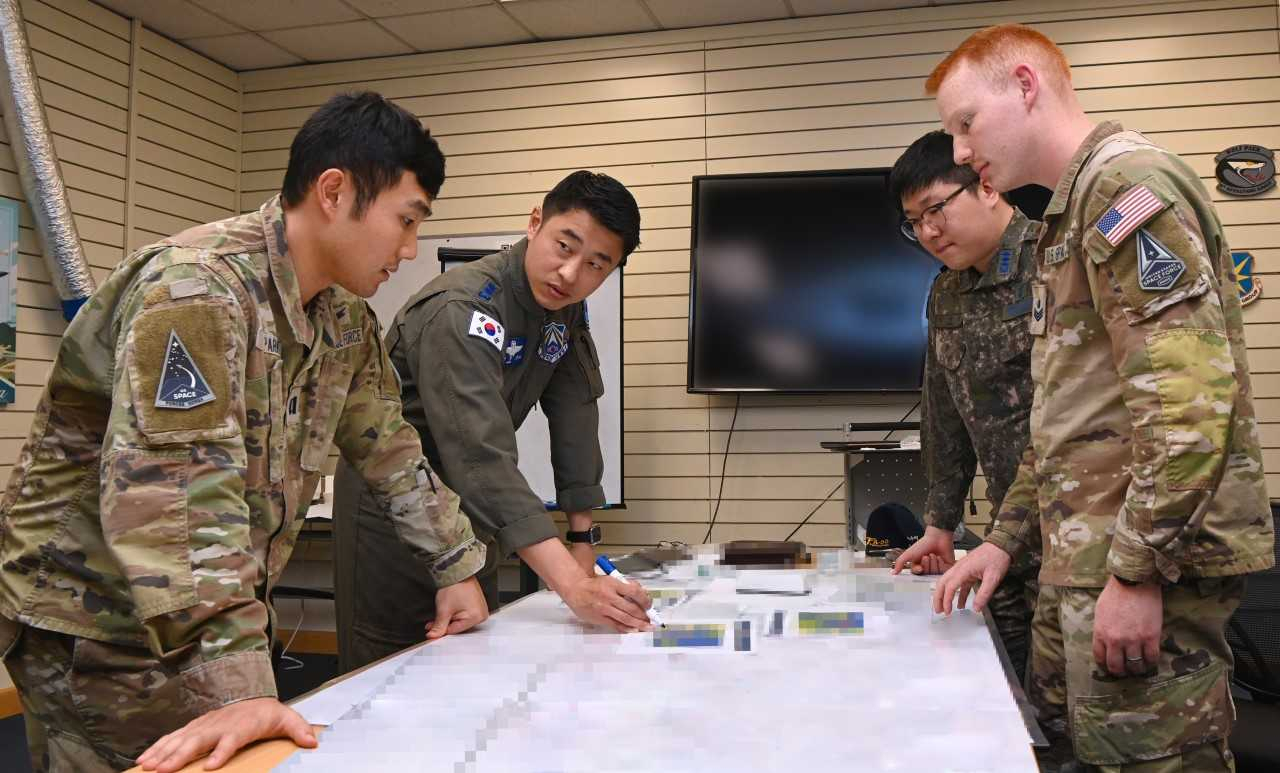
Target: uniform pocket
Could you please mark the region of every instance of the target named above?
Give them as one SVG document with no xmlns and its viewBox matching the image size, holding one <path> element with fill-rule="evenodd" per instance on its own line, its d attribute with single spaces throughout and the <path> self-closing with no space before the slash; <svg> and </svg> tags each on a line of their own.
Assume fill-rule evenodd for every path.
<svg viewBox="0 0 1280 773">
<path fill-rule="evenodd" d="M 296 417 L 294 408 L 290 406 L 290 420 L 300 422 L 303 439 L 300 467 L 307 472 L 319 472 L 329 454 L 350 386 L 354 368 L 338 355 L 330 354 L 313 371 L 312 379 L 303 389 L 301 396 L 294 395 L 291 399 L 306 399 L 305 408 Z"/>
<path fill-rule="evenodd" d="M 1071 726 L 1075 751 L 1081 761 L 1094 765 L 1111 765 L 1162 758 L 1227 737 L 1233 720 L 1225 666 L 1215 662 L 1195 672 L 1151 683 L 1135 678 L 1131 688 L 1112 695 L 1078 697 L 1073 708 Z"/>
<path fill-rule="evenodd" d="M 583 370 L 589 389 L 591 399 L 595 400 L 604 395 L 605 389 L 598 354 L 592 336 L 587 328 L 579 328 L 575 333 L 575 346 L 579 363 Z"/>
<path fill-rule="evenodd" d="M 105 539 L 128 584 L 137 616 L 143 620 L 193 606 L 197 601 L 191 563 L 188 529 L 188 498 L 190 451 L 163 453 L 125 450 L 112 455 L 104 463 L 101 503 L 101 520 Z"/>
<path fill-rule="evenodd" d="M 1217 471 L 1224 455 L 1239 387 L 1228 339 L 1220 331 L 1200 329 L 1172 329 L 1148 336 L 1146 347 L 1159 397 L 1167 451 L 1167 481 L 1169 488 L 1182 490 L 1214 487 L 1217 482 Z"/>
</svg>

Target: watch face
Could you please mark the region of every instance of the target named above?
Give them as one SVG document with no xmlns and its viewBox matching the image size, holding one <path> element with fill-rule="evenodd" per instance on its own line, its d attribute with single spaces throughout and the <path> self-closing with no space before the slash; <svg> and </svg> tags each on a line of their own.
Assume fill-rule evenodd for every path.
<svg viewBox="0 0 1280 773">
<path fill-rule="evenodd" d="M 601 527 L 598 525 L 594 525 L 588 532 L 589 538 L 589 544 L 596 545 L 601 542 Z"/>
</svg>

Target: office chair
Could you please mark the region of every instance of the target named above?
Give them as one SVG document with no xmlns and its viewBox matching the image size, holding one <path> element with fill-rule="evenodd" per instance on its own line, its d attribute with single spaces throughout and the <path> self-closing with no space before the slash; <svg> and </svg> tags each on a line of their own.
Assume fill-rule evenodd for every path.
<svg viewBox="0 0 1280 773">
<path fill-rule="evenodd" d="M 1229 743 L 1236 758 L 1237 773 L 1280 771 L 1280 736 L 1276 733 L 1280 725 L 1280 542 L 1276 542 L 1277 566 L 1249 576 L 1244 601 L 1228 623 L 1227 638 L 1236 660 L 1232 678 L 1233 686 L 1246 690 L 1253 700 L 1236 700 L 1237 718 Z M 1273 501 L 1271 507 L 1273 520 L 1280 526 L 1280 501 Z"/>
</svg>

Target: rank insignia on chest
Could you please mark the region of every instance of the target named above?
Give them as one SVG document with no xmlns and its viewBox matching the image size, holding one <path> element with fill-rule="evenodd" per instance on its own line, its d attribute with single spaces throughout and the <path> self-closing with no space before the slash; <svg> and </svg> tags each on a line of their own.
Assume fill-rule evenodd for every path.
<svg viewBox="0 0 1280 773">
<path fill-rule="evenodd" d="M 1148 291 L 1165 291 L 1172 288 L 1185 271 L 1185 264 L 1165 246 L 1145 229 L 1139 229 L 1137 237 L 1137 246 L 1139 261 L 1139 284 L 1142 289 Z"/>
<path fill-rule="evenodd" d="M 175 331 L 171 330 L 164 363 L 155 401 L 155 407 L 186 410 L 214 401 L 216 397 L 183 343 Z"/>
<path fill-rule="evenodd" d="M 1011 274 L 1012 266 L 1013 250 L 1007 249 L 1001 249 L 998 253 L 997 271 L 1001 279 L 1007 278 Z"/>
<path fill-rule="evenodd" d="M 1261 280 L 1252 275 L 1253 265 L 1253 255 L 1246 251 L 1233 251 L 1232 256 L 1233 268 L 1239 290 L 1240 301 L 1242 306 L 1247 305 L 1257 299 L 1261 293 Z"/>
<path fill-rule="evenodd" d="M 520 364 L 523 360 L 526 343 L 526 338 L 521 336 L 511 338 L 503 352 L 503 363 L 504 367 L 512 367 Z"/>
<path fill-rule="evenodd" d="M 501 352 L 505 341 L 505 334 L 503 326 L 495 319 L 478 310 L 473 312 L 468 331 L 469 335 L 481 338 L 489 342 Z"/>
<path fill-rule="evenodd" d="M 1040 336 L 1045 334 L 1046 324 L 1047 289 L 1045 285 L 1040 283 L 1034 283 L 1031 289 L 1031 313 L 1029 323 L 1029 332 L 1034 335 Z"/>
<path fill-rule="evenodd" d="M 489 280 L 479 292 L 477 296 L 481 301 L 490 301 L 498 289 L 494 282 L 490 281 Z"/>
<path fill-rule="evenodd" d="M 548 363 L 554 364 L 560 360 L 568 350 L 567 329 L 566 325 L 562 323 L 551 322 L 544 326 L 542 340 L 538 352 L 538 356 Z"/>
</svg>

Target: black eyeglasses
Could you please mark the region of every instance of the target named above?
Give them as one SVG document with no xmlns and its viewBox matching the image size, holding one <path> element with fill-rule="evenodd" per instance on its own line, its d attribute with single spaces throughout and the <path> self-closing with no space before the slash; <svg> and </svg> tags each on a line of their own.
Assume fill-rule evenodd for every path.
<svg viewBox="0 0 1280 773">
<path fill-rule="evenodd" d="M 957 189 L 939 202 L 924 209 L 919 218 L 904 218 L 900 224 L 900 230 L 906 238 L 912 241 L 919 241 L 918 231 L 922 224 L 930 226 L 939 231 L 945 227 L 946 221 L 944 207 L 964 191 L 971 187 L 977 181 L 972 181 Z"/>
</svg>

